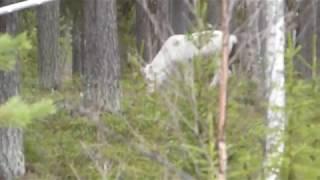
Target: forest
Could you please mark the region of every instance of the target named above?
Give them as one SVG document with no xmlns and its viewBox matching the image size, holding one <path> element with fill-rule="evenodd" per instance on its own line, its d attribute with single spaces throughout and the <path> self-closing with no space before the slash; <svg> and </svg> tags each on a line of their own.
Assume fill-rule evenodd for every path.
<svg viewBox="0 0 320 180">
<path fill-rule="evenodd" d="M 320 180 L 320 109 L 320 64 L 318 58 L 320 54 L 320 1 L 314 0 L 0 0 L 0 180 L 158 180 Z"/>
</svg>

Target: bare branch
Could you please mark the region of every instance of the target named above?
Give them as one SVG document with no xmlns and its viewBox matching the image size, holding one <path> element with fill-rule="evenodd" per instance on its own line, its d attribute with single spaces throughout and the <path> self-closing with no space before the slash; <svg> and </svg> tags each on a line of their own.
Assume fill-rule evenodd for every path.
<svg viewBox="0 0 320 180">
<path fill-rule="evenodd" d="M 227 97 L 228 68 L 229 46 L 228 48 L 229 36 L 229 22 L 228 9 L 229 5 L 227 0 L 223 0 L 222 3 L 222 20 L 223 38 L 222 59 L 220 70 L 221 77 L 220 80 L 219 105 L 219 116 L 217 128 L 217 137 L 216 142 L 218 154 L 218 170 L 217 179 L 220 180 L 226 180 L 227 176 L 227 150 L 225 138 L 226 111 Z"/>
<path fill-rule="evenodd" d="M 0 8 L 0 15 L 10 14 L 11 13 L 19 11 L 25 9 L 37 6 L 54 1 L 56 0 L 25 0 L 27 1 L 20 2 L 5 6 L 1 7 Z"/>
</svg>

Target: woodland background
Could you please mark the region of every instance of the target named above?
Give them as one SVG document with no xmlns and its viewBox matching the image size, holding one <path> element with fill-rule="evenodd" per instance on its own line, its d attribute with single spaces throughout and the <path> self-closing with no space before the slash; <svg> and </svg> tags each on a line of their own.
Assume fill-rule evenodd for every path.
<svg viewBox="0 0 320 180">
<path fill-rule="evenodd" d="M 208 61 L 195 61 L 194 66 L 194 83 L 190 86 L 177 82 L 178 93 L 168 94 L 164 93 L 148 94 L 145 88 L 145 82 L 139 69 L 143 64 L 151 61 L 165 40 L 172 34 L 186 33 L 210 29 L 219 29 L 221 25 L 221 2 L 217 0 L 58 0 L 40 6 L 8 15 L 0 16 L 0 31 L 11 35 L 0 36 L 0 104 L 0 121 L 2 125 L 0 132 L 0 179 L 12 179 L 16 177 L 23 179 L 180 179 L 215 179 L 217 168 L 217 157 L 215 147 L 215 124 L 218 108 L 218 90 L 207 86 L 212 76 L 214 65 Z M 286 123 L 286 128 L 281 139 L 285 146 L 281 164 L 277 179 L 298 180 L 302 179 L 315 180 L 320 179 L 320 147 L 319 120 L 320 116 L 319 73 L 320 2 L 316 0 L 279 0 L 284 6 L 276 9 L 284 13 L 285 25 L 283 31 L 286 40 L 284 56 L 286 104 L 284 108 Z M 265 157 L 265 137 L 270 131 L 267 127 L 266 111 L 268 106 L 265 96 L 266 89 L 265 62 L 263 58 L 265 48 L 263 42 L 267 36 L 265 4 L 273 1 L 247 0 L 229 0 L 230 32 L 238 36 L 239 42 L 236 56 L 231 59 L 234 74 L 229 80 L 226 133 L 228 150 L 228 179 L 267 179 L 263 172 L 268 171 L 264 165 Z M 1 6 L 17 2 L 17 0 L 0 0 Z"/>
</svg>

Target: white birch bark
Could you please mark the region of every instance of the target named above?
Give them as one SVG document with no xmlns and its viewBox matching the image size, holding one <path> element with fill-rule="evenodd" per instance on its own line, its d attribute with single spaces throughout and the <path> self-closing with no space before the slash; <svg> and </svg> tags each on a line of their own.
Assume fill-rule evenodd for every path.
<svg viewBox="0 0 320 180">
<path fill-rule="evenodd" d="M 11 4 L 6 6 L 0 7 L 0 15 L 8 14 L 11 13 L 25 9 L 41 5 L 56 0 L 26 0 L 28 1 L 24 1 L 16 3 Z"/>
<path fill-rule="evenodd" d="M 283 137 L 286 120 L 284 111 L 285 105 L 285 83 L 284 64 L 285 42 L 284 4 L 284 0 L 265 0 L 265 17 L 268 35 L 267 36 L 265 42 L 266 77 L 267 99 L 268 103 L 267 116 L 267 122 L 268 132 L 266 136 L 266 144 L 265 165 L 266 169 L 265 174 L 265 179 L 272 180 L 280 179 L 279 175 L 283 157 L 284 149 L 284 144 Z"/>
</svg>

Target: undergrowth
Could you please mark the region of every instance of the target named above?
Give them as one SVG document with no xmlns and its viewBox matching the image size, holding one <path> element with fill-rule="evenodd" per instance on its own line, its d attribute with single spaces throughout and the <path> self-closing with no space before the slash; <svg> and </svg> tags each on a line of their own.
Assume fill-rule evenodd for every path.
<svg viewBox="0 0 320 180">
<path fill-rule="evenodd" d="M 67 110 L 60 110 L 54 115 L 31 123 L 25 131 L 26 156 L 28 175 L 33 179 L 128 179 L 132 180 L 151 179 L 215 179 L 216 169 L 215 138 L 215 125 L 218 105 L 217 88 L 208 88 L 211 79 L 214 66 L 206 61 L 197 60 L 192 71 L 194 78 L 177 79 L 177 83 L 173 83 L 172 91 L 164 90 L 154 94 L 147 94 L 143 79 L 135 63 L 124 67 L 121 81 L 122 93 L 122 109 L 119 115 L 103 114 L 98 125 L 89 118 L 78 117 L 74 116 Z M 294 74 L 294 70 L 290 64 L 293 58 L 294 50 L 289 48 L 287 62 L 287 97 L 286 112 L 287 116 L 286 153 L 285 162 L 283 166 L 283 179 L 319 179 L 320 174 L 317 168 L 320 164 L 319 157 L 319 120 L 320 115 L 317 109 L 320 101 L 319 90 L 319 79 L 314 79 L 310 81 L 298 79 Z M 264 100 L 259 99 L 254 85 L 245 75 L 235 74 L 229 81 L 227 137 L 228 153 L 228 175 L 230 180 L 249 179 L 260 179 L 262 170 L 265 129 Z M 45 96 L 56 100 L 67 99 L 79 102 L 80 84 L 73 81 L 66 82 L 60 91 L 52 92 L 45 92 L 37 89 L 36 69 L 34 57 L 35 49 L 23 60 L 23 96 L 30 100 L 35 100 Z M 103 129 L 103 139 L 98 140 L 97 135 L 99 128 Z M 33 30 L 29 35 L 34 38 Z"/>
</svg>

